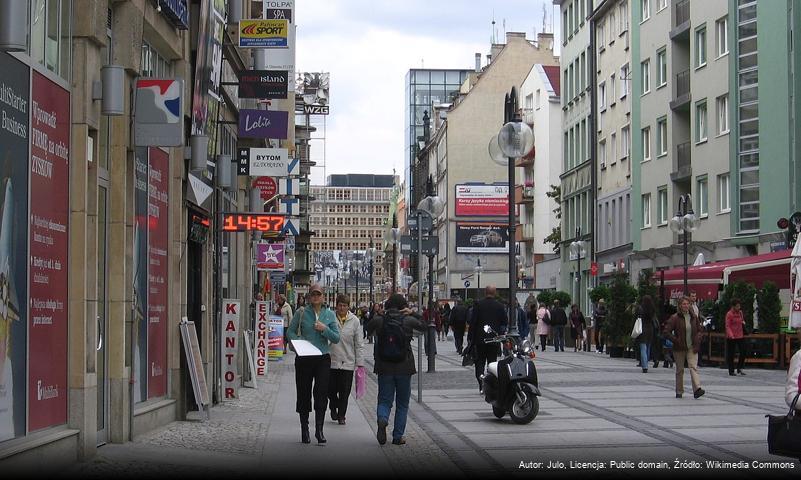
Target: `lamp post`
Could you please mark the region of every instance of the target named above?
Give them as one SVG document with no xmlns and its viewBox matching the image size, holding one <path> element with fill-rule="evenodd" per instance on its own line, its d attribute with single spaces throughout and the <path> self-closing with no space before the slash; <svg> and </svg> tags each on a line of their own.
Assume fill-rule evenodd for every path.
<svg viewBox="0 0 801 480">
<path fill-rule="evenodd" d="M 344 293 L 347 297 L 348 296 L 348 292 L 347 283 L 348 279 L 350 276 L 350 268 L 349 261 L 345 268 L 342 275 L 344 280 Z"/>
<path fill-rule="evenodd" d="M 433 220 L 438 218 L 444 210 L 444 203 L 440 197 L 433 195 L 433 185 L 431 177 L 429 177 L 428 184 L 428 196 L 422 199 L 417 206 L 417 224 L 418 246 L 418 266 L 422 265 L 421 261 L 423 253 L 422 242 L 422 218 L 424 213 L 428 215 L 432 218 L 432 231 L 433 229 Z M 428 305 L 429 319 L 429 325 L 427 338 L 429 346 L 427 350 L 428 362 L 428 372 L 435 372 L 436 339 L 435 332 L 435 327 L 432 321 L 434 315 L 432 292 L 433 288 L 432 284 L 433 280 L 432 272 L 433 268 L 433 255 L 429 255 L 429 267 L 428 271 L 429 281 Z M 423 280 L 418 274 L 418 296 L 421 310 L 422 312 L 422 290 Z M 418 267 L 418 271 L 422 270 Z"/>
<path fill-rule="evenodd" d="M 368 250 L 369 272 L 369 280 L 370 284 L 369 291 L 369 298 L 368 302 L 369 308 L 369 312 L 372 312 L 373 308 L 374 300 L 374 286 L 373 282 L 374 266 L 374 258 L 376 254 L 376 250 L 374 247 L 373 239 L 371 235 L 370 240 L 370 247 Z"/>
<path fill-rule="evenodd" d="M 476 297 L 476 301 L 478 301 L 480 294 L 480 284 L 481 274 L 483 271 L 483 266 L 481 265 L 481 261 L 480 256 L 477 260 L 477 263 L 475 267 L 474 265 L 474 271 L 477 277 Z"/>
<path fill-rule="evenodd" d="M 576 280 L 577 289 L 576 290 L 576 302 L 580 309 L 582 308 L 581 299 L 581 256 L 586 254 L 586 243 L 581 238 L 581 226 L 576 226 L 576 239 L 570 245 L 570 253 L 576 256 L 577 263 Z"/>
<path fill-rule="evenodd" d="M 683 254 L 683 276 L 684 296 L 688 295 L 688 237 L 690 233 L 698 229 L 700 221 L 698 217 L 693 212 L 690 194 L 682 194 L 679 199 L 678 210 L 676 214 L 669 222 L 671 230 L 675 233 L 682 234 Z"/>
<path fill-rule="evenodd" d="M 522 121 L 518 106 L 518 97 L 516 87 L 512 87 L 509 93 L 505 95 L 504 108 L 504 124 L 499 131 L 496 137 L 492 138 L 489 145 L 489 152 L 491 160 L 508 167 L 508 220 L 509 246 L 508 250 L 509 288 L 509 312 L 510 334 L 517 334 L 517 322 L 512 320 L 516 317 L 514 303 L 516 295 L 517 278 L 515 238 L 516 222 L 514 207 L 515 163 L 514 159 L 527 155 L 534 146 L 534 137 L 531 128 Z"/>
</svg>

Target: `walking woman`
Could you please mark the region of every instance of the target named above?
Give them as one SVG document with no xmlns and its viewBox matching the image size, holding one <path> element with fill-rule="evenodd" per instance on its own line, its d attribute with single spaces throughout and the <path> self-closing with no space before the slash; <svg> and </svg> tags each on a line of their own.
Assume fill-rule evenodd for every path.
<svg viewBox="0 0 801 480">
<path fill-rule="evenodd" d="M 348 400 L 352 388 L 355 369 L 364 369 L 364 339 L 361 326 L 357 317 L 349 311 L 349 298 L 341 293 L 336 299 L 336 314 L 340 336 L 340 342 L 330 346 L 331 366 L 328 395 L 331 419 L 337 421 L 339 425 L 345 425 Z"/>
<path fill-rule="evenodd" d="M 648 373 L 649 359 L 651 355 L 651 347 L 653 340 L 659 329 L 659 323 L 656 314 L 656 309 L 651 295 L 644 295 L 641 300 L 638 309 L 638 316 L 641 320 L 642 324 L 642 333 L 636 338 L 639 344 L 640 354 L 640 363 L 643 373 Z"/>
<path fill-rule="evenodd" d="M 313 405 L 315 413 L 315 437 L 319 443 L 327 443 L 323 433 L 323 427 L 326 408 L 331 365 L 330 344 L 340 342 L 340 335 L 335 314 L 329 309 L 323 307 L 323 291 L 319 283 L 310 286 L 309 305 L 297 310 L 287 333 L 289 340 L 305 340 L 311 343 L 321 351 L 322 355 L 296 356 L 295 365 L 295 376 L 297 393 L 296 410 L 300 417 L 302 443 L 310 443 L 309 428 L 309 414 L 312 409 L 312 395 L 314 400 Z"/>
<path fill-rule="evenodd" d="M 734 363 L 734 350 L 736 346 L 739 353 L 739 357 L 737 367 L 737 374 L 744 375 L 743 368 L 745 361 L 745 349 L 744 328 L 745 322 L 744 315 L 741 309 L 741 303 L 739 299 L 735 298 L 731 302 L 731 308 L 727 313 L 725 319 L 726 343 L 726 356 L 727 364 L 730 376 L 735 376 Z"/>
<path fill-rule="evenodd" d="M 540 339 L 541 345 L 541 351 L 544 352 L 546 348 L 548 336 L 550 332 L 550 313 L 545 303 L 540 303 L 537 313 L 537 325 L 536 332 Z"/>
<path fill-rule="evenodd" d="M 579 351 L 584 339 L 584 328 L 586 324 L 586 320 L 583 314 L 580 310 L 577 304 L 573 304 L 571 308 L 570 320 L 571 336 L 574 341 L 574 352 Z"/>
</svg>

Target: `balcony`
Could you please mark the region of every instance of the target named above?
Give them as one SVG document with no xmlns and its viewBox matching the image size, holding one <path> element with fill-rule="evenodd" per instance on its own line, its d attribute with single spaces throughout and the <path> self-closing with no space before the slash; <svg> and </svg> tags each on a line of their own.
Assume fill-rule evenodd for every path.
<svg viewBox="0 0 801 480">
<path fill-rule="evenodd" d="M 674 90 L 674 96 L 670 103 L 670 107 L 673 111 L 688 109 L 691 101 L 691 81 L 690 70 L 688 69 L 675 75 Z"/>
<path fill-rule="evenodd" d="M 691 160 L 691 142 L 686 142 L 676 146 L 676 168 L 671 174 L 671 180 L 675 182 L 679 182 L 690 179 L 692 175 Z"/>
<path fill-rule="evenodd" d="M 515 232 L 515 242 L 532 242 L 536 239 L 535 236 L 535 226 L 532 224 L 517 224 Z"/>
<path fill-rule="evenodd" d="M 516 185 L 515 188 L 515 204 L 519 204 L 534 203 L 534 187 L 530 186 Z"/>
<path fill-rule="evenodd" d="M 690 23 L 690 0 L 682 0 L 675 3 L 674 12 L 674 28 L 671 30 L 670 35 L 671 39 L 675 41 L 689 41 Z"/>
</svg>

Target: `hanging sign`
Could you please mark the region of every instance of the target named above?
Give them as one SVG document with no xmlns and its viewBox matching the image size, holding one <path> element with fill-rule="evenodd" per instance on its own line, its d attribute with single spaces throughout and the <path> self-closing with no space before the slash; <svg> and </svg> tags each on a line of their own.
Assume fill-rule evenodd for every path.
<svg viewBox="0 0 801 480">
<path fill-rule="evenodd" d="M 224 399 L 229 400 L 238 398 L 237 361 L 239 334 L 238 336 L 240 317 L 240 302 L 237 300 L 225 299 L 223 302 L 223 312 L 222 316 L 223 332 L 222 338 L 223 344 L 223 359 L 222 363 Z"/>
<path fill-rule="evenodd" d="M 287 48 L 289 35 L 289 23 L 287 19 L 250 19 L 248 20 L 240 20 L 239 25 L 239 48 Z"/>
<path fill-rule="evenodd" d="M 262 176 L 255 179 L 253 183 L 253 188 L 260 188 L 260 193 L 261 199 L 265 201 L 269 200 L 275 196 L 277 192 L 277 186 L 275 181 L 272 177 L 268 176 Z"/>
<path fill-rule="evenodd" d="M 240 166 L 239 171 L 240 175 L 258 176 L 281 177 L 286 176 L 289 166 L 288 150 L 284 148 L 240 148 L 238 160 Z"/>
<path fill-rule="evenodd" d="M 284 245 L 281 243 L 261 243 L 256 245 L 256 264 L 257 270 L 284 270 Z"/>
<path fill-rule="evenodd" d="M 261 99 L 284 99 L 288 96 L 289 74 L 288 70 L 248 70 L 241 73 L 239 77 L 239 87 L 238 94 L 240 98 Z"/>
<path fill-rule="evenodd" d="M 249 109 L 243 109 L 239 112 L 238 135 L 241 138 L 278 139 L 288 139 L 288 112 L 282 111 L 259 110 Z"/>
<path fill-rule="evenodd" d="M 269 316 L 269 323 L 268 346 L 269 344 L 268 356 L 269 360 L 280 360 L 283 356 L 283 339 L 284 335 L 283 320 L 282 316 Z"/>
<path fill-rule="evenodd" d="M 265 301 L 256 301 L 256 308 L 257 319 L 256 324 L 256 371 L 255 375 L 258 377 L 263 377 L 267 375 L 268 348 L 269 322 L 269 302 Z"/>
</svg>

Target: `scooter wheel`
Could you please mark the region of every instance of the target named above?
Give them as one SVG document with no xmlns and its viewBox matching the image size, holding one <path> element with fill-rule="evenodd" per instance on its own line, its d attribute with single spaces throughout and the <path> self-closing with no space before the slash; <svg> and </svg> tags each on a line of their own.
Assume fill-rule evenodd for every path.
<svg viewBox="0 0 801 480">
<path fill-rule="evenodd" d="M 499 419 L 503 418 L 506 414 L 506 410 L 502 408 L 496 407 L 492 406 L 494 416 Z"/>
<path fill-rule="evenodd" d="M 521 404 L 516 398 L 510 410 L 510 416 L 514 423 L 519 424 L 528 424 L 537 416 L 539 409 L 539 400 L 534 394 L 526 389 L 525 391 L 524 389 L 525 401 Z"/>
</svg>

